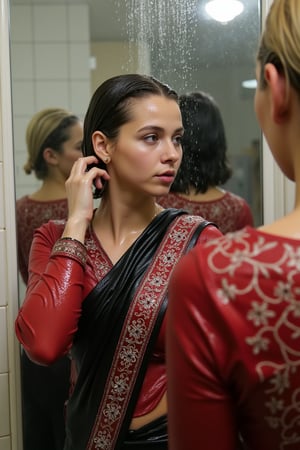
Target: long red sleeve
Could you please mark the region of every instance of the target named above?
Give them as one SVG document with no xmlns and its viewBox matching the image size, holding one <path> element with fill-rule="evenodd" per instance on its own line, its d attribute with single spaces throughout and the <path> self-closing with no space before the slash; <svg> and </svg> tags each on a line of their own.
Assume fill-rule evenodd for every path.
<svg viewBox="0 0 300 450">
<path fill-rule="evenodd" d="M 84 268 L 78 261 L 59 255 L 50 256 L 54 243 L 59 239 L 63 229 L 63 224 L 61 228 L 45 226 L 36 231 L 31 250 L 29 270 L 29 280 L 25 299 L 16 320 L 16 333 L 19 340 L 32 360 L 41 364 L 50 364 L 63 355 L 67 353 L 71 346 L 74 334 L 77 329 L 77 324 L 81 310 L 81 304 L 88 286 L 84 286 Z"/>
</svg>

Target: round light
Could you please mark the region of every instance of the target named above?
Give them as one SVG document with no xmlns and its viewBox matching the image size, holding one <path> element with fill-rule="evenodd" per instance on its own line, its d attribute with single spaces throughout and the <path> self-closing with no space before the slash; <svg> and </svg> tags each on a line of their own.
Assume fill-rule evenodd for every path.
<svg viewBox="0 0 300 450">
<path fill-rule="evenodd" d="M 209 15 L 215 20 L 222 23 L 226 23 L 232 20 L 244 11 L 244 6 L 242 2 L 238 0 L 212 0 L 205 4 L 205 9 L 208 15 Z"/>
<path fill-rule="evenodd" d="M 248 89 L 256 89 L 257 85 L 257 80 L 255 79 L 250 79 L 248 80 L 244 80 L 242 83 L 242 87 Z"/>
</svg>

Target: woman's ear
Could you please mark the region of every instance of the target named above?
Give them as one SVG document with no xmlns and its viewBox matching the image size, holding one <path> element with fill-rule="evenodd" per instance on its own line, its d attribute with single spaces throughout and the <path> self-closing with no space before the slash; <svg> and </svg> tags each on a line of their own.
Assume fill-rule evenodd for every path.
<svg viewBox="0 0 300 450">
<path fill-rule="evenodd" d="M 271 63 L 267 63 L 264 68 L 264 76 L 268 86 L 269 86 L 271 99 L 271 111 L 272 117 L 275 123 L 279 124 L 283 123 L 287 119 L 289 112 L 289 90 L 286 78 L 284 74 L 279 72 L 275 66 Z"/>
<path fill-rule="evenodd" d="M 106 164 L 110 161 L 111 157 L 110 146 L 108 142 L 108 138 L 105 135 L 105 134 L 100 131 L 95 131 L 92 135 L 92 141 L 94 150 L 99 159 L 100 159 Z"/>
<path fill-rule="evenodd" d="M 43 157 L 45 161 L 48 165 L 56 166 L 58 163 L 57 152 L 51 148 L 49 147 L 48 147 L 43 150 Z"/>
</svg>

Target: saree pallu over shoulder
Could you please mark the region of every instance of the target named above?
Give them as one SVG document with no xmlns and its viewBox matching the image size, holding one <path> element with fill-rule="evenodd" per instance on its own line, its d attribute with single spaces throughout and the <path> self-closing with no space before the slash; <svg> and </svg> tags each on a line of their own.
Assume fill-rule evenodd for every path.
<svg viewBox="0 0 300 450">
<path fill-rule="evenodd" d="M 195 244 L 202 229 L 209 223 L 200 217 L 187 215 L 183 210 L 167 209 L 160 213 L 110 271 L 103 278 L 83 302 L 82 313 L 72 351 L 72 356 L 76 363 L 77 380 L 67 408 L 66 425 L 66 439 L 65 450 L 114 450 L 120 448 L 129 427 L 135 404 L 147 365 L 147 357 L 153 346 L 159 330 L 167 304 L 167 289 L 169 278 L 177 262 L 184 253 Z"/>
</svg>

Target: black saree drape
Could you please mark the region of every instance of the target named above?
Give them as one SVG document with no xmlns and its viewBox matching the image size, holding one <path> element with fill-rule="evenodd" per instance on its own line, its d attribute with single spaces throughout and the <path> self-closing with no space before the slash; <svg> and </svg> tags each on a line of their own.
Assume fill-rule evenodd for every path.
<svg viewBox="0 0 300 450">
<path fill-rule="evenodd" d="M 107 380 L 107 376 L 130 303 L 140 282 L 159 246 L 169 226 L 178 215 L 184 214 L 183 210 L 168 209 L 160 213 L 145 230 L 142 234 L 102 280 L 98 284 L 83 302 L 82 309 L 82 314 L 72 350 L 72 356 L 75 360 L 78 377 L 74 390 L 67 406 L 66 417 L 66 437 L 65 450 L 85 450 L 95 419 L 103 391 Z"/>
<path fill-rule="evenodd" d="M 82 307 L 82 314 L 72 348 L 72 357 L 76 362 L 76 368 L 78 376 L 75 387 L 67 406 L 66 415 L 66 439 L 64 450 L 85 450 L 92 447 L 88 444 L 97 415 L 98 410 L 106 385 L 114 356 L 125 319 L 136 291 L 158 250 L 172 222 L 180 215 L 186 214 L 184 210 L 168 209 L 161 212 L 151 223 L 105 277 L 101 280 L 84 301 Z M 113 450 L 120 448 L 130 423 L 135 403 L 140 388 L 141 382 L 135 385 L 130 403 L 126 408 L 126 416 L 119 434 L 118 441 Z M 154 337 L 158 332 L 166 305 L 166 298 L 161 306 L 162 310 L 153 332 Z M 203 226 L 204 220 L 189 243 L 189 247 L 193 246 Z M 105 442 L 100 440 L 95 447 L 101 449 L 110 449 Z M 146 366 L 142 364 L 141 371 L 145 370 Z M 152 340 L 148 345 L 152 345 Z"/>
</svg>

